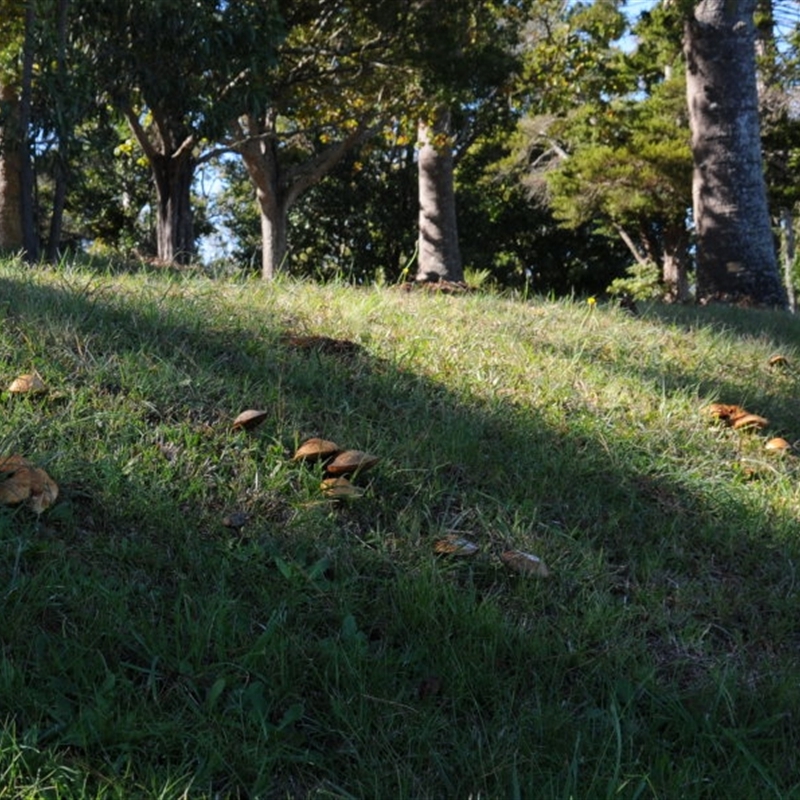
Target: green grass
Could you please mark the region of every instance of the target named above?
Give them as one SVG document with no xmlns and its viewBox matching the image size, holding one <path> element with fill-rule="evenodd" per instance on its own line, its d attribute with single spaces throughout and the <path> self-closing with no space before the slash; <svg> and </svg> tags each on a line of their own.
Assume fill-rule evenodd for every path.
<svg viewBox="0 0 800 800">
<path fill-rule="evenodd" d="M 38 519 L 26 507 L 0 507 L 0 798 L 260 797 L 275 798 L 800 798 L 800 620 L 798 613 L 800 546 L 800 460 L 768 456 L 763 444 L 770 435 L 800 440 L 800 319 L 758 311 L 651 307 L 637 319 L 611 307 L 477 295 L 453 297 L 302 283 L 214 282 L 193 274 L 97 272 L 81 266 L 34 271 L 10 261 L 0 263 L 0 387 L 36 368 L 49 387 L 45 396 L 0 395 L 0 454 L 23 453 L 52 474 L 62 490 L 58 502 Z M 358 479 L 367 495 L 342 505 L 322 500 L 319 470 L 291 462 L 296 444 L 311 435 L 380 455 L 380 465 Z M 716 400 L 740 404 L 772 420 L 766 432 L 746 434 L 712 424 L 703 407 Z M 507 547 L 536 553 L 551 567 L 547 580 L 513 574 L 498 559 Z M 353 341 L 356 352 L 335 353 L 293 348 L 285 336 L 316 334 Z M 433 542 L 455 530 L 481 546 L 471 560 L 436 556 Z M 245 408 L 265 409 L 268 419 L 252 433 L 231 431 L 231 420 Z M 250 514 L 240 531 L 221 524 L 234 510 Z M 785 354 L 789 369 L 769 367 L 772 353 Z"/>
</svg>

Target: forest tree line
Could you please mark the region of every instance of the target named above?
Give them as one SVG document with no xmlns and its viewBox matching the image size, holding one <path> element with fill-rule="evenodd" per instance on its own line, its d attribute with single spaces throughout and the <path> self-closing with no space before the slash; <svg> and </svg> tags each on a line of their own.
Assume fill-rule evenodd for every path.
<svg viewBox="0 0 800 800">
<path fill-rule="evenodd" d="M 33 263 L 76 251 L 130 254 L 183 265 L 199 259 L 199 241 L 225 241 L 225 268 L 353 280 L 462 280 L 466 269 L 500 286 L 555 293 L 617 290 L 678 300 L 731 301 L 793 309 L 796 274 L 794 238 L 800 142 L 797 0 L 661 0 L 637 9 L 617 0 L 496 0 L 237 0 L 136 0 L 125 5 L 94 0 L 0 0 L 0 249 L 21 253 Z M 201 191 L 206 176 L 212 176 L 213 192 Z"/>
</svg>

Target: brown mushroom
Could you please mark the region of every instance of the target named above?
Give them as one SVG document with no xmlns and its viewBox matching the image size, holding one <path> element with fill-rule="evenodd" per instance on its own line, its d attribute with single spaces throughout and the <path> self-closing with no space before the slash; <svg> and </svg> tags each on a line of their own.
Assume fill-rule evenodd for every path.
<svg viewBox="0 0 800 800">
<path fill-rule="evenodd" d="M 302 461 L 310 463 L 330 458 L 341 452 L 341 447 L 337 444 L 331 441 L 316 437 L 307 440 L 302 443 L 293 456 L 293 461 Z"/>
<path fill-rule="evenodd" d="M 361 497 L 364 493 L 364 489 L 353 485 L 347 478 L 342 477 L 326 478 L 321 484 L 321 491 L 328 497 L 335 499 Z"/>
<path fill-rule="evenodd" d="M 326 467 L 327 472 L 332 476 L 343 476 L 365 471 L 376 465 L 380 461 L 378 457 L 362 451 L 356 450 L 347 450 L 338 454 Z"/>
<path fill-rule="evenodd" d="M 268 416 L 268 412 L 263 410 L 249 409 L 240 413 L 234 420 L 231 427 L 235 430 L 245 429 L 243 430 L 252 430 L 259 426 Z"/>
</svg>

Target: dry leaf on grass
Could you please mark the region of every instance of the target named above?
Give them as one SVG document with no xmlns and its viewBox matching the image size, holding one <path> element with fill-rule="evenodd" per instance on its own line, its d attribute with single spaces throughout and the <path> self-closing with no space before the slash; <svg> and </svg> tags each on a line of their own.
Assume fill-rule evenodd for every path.
<svg viewBox="0 0 800 800">
<path fill-rule="evenodd" d="M 9 456 L 0 456 L 0 473 L 13 473 L 22 467 L 30 467 L 33 465 L 29 461 L 19 454 L 14 454 Z"/>
<path fill-rule="evenodd" d="M 320 438 L 316 437 L 307 440 L 302 443 L 293 456 L 293 461 L 301 461 L 311 463 L 323 459 L 329 458 L 341 452 L 341 448 L 334 442 Z"/>
<path fill-rule="evenodd" d="M 789 366 L 789 362 L 785 355 L 779 354 L 775 354 L 770 357 L 768 361 L 769 365 L 773 367 L 780 367 L 785 368 Z"/>
<path fill-rule="evenodd" d="M 17 377 L 9 386 L 7 391 L 11 393 L 27 393 L 34 394 L 46 392 L 47 388 L 40 375 L 36 372 L 32 373 L 24 374 Z"/>
<path fill-rule="evenodd" d="M 250 516 L 247 512 L 239 511 L 235 511 L 222 517 L 222 524 L 226 527 L 236 529 L 242 528 L 249 522 Z"/>
<path fill-rule="evenodd" d="M 354 450 L 348 450 L 339 454 L 327 465 L 326 470 L 330 476 L 342 476 L 365 471 L 376 465 L 380 461 L 378 457 L 362 451 Z"/>
<path fill-rule="evenodd" d="M 500 558 L 504 565 L 513 570 L 521 574 L 539 577 L 548 577 L 550 573 L 544 562 L 537 556 L 517 550 L 510 550 L 502 553 Z"/>
<path fill-rule="evenodd" d="M 249 409 L 240 413 L 234 420 L 232 424 L 233 430 L 252 430 L 259 426 L 265 419 L 268 415 L 268 412 L 263 410 Z"/>
<path fill-rule="evenodd" d="M 473 556 L 479 552 L 479 546 L 467 539 L 456 534 L 451 534 L 434 542 L 434 550 L 437 554 L 457 556 Z"/>
<path fill-rule="evenodd" d="M 728 424 L 735 418 L 747 414 L 743 408 L 737 405 L 720 403 L 711 403 L 707 409 L 708 413 L 714 418 Z"/>
</svg>

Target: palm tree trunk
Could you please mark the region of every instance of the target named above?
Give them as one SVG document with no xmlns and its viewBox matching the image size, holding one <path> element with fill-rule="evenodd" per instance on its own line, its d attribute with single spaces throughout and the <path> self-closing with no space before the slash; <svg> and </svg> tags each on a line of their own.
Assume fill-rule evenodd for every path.
<svg viewBox="0 0 800 800">
<path fill-rule="evenodd" d="M 698 300 L 706 302 L 716 300 L 751 303 L 757 305 L 785 307 L 786 297 L 780 280 L 762 170 L 755 57 L 753 14 L 757 0 L 702 0 L 686 22 L 684 31 L 687 77 L 687 95 L 692 136 L 694 221 L 696 227 Z"/>
</svg>

